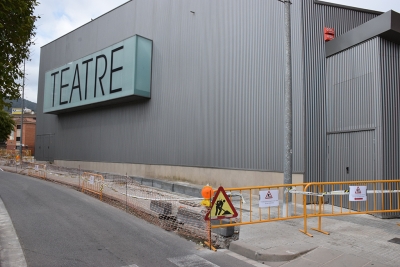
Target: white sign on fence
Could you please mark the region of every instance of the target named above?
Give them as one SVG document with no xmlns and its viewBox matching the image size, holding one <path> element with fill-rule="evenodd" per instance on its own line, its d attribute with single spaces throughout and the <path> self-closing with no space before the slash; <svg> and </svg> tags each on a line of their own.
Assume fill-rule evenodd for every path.
<svg viewBox="0 0 400 267">
<path fill-rule="evenodd" d="M 261 208 L 266 207 L 270 207 L 279 206 L 279 190 L 268 190 L 264 191 L 259 191 L 259 207 Z"/>
<path fill-rule="evenodd" d="M 35 165 L 35 170 L 38 171 L 39 169 L 39 165 Z"/>
<path fill-rule="evenodd" d="M 366 201 L 367 199 L 367 186 L 350 186 L 349 193 L 349 201 Z"/>
<path fill-rule="evenodd" d="M 89 183 L 90 184 L 94 184 L 94 176 L 90 176 Z"/>
</svg>

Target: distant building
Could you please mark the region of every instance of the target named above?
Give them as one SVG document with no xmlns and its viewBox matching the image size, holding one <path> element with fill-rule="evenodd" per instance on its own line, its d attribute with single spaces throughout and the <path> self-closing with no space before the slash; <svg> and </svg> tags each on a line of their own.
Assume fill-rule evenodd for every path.
<svg viewBox="0 0 400 267">
<path fill-rule="evenodd" d="M 19 150 L 22 143 L 22 145 L 24 150 L 31 150 L 31 155 L 34 155 L 35 149 L 36 120 L 36 114 L 26 114 L 29 113 L 33 113 L 29 110 L 25 109 L 24 114 L 22 129 L 22 139 L 21 136 L 21 109 L 17 109 L 14 113 L 14 107 L 12 116 L 16 124 L 14 128 L 6 143 L 6 150 Z"/>
</svg>

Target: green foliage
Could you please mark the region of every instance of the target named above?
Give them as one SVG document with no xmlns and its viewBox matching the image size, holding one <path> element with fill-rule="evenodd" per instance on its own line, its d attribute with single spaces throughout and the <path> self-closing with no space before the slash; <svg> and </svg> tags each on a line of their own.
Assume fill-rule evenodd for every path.
<svg viewBox="0 0 400 267">
<path fill-rule="evenodd" d="M 11 107 L 9 108 L 4 107 L 6 108 L 3 109 L 9 113 L 12 113 L 12 109 L 15 108 L 21 108 L 22 106 L 22 98 L 15 100 L 9 100 Z M 33 110 L 31 111 L 36 111 L 37 109 L 37 103 L 35 103 L 26 99 L 24 99 L 24 108 L 27 108 Z"/>
<path fill-rule="evenodd" d="M 10 132 L 14 130 L 15 122 L 12 118 L 10 114 L 3 110 L 0 110 L 0 142 L 3 142 L 7 140 L 9 135 L 12 133 Z"/>
<path fill-rule="evenodd" d="M 0 87 L 0 110 L 5 106 L 10 107 L 8 100 L 16 99 L 20 97 L 20 91 L 22 80 L 24 74 L 22 65 L 24 61 L 29 58 L 29 47 L 34 44 L 33 39 L 35 35 L 35 22 L 39 17 L 34 17 L 34 9 L 39 3 L 35 0 L 0 0 Z"/>
</svg>

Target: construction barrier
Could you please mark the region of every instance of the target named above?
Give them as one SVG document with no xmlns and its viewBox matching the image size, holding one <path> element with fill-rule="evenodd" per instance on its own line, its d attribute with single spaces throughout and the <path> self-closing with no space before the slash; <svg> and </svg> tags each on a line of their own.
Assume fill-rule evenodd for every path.
<svg viewBox="0 0 400 267">
<path fill-rule="evenodd" d="M 21 161 L 20 160 L 20 151 L 18 150 L 12 150 L 0 149 L 0 159 L 4 160 L 6 166 L 10 166 L 19 165 Z M 23 158 L 26 159 L 27 157 L 31 157 L 31 150 L 23 150 L 22 153 Z"/>
<path fill-rule="evenodd" d="M 221 201 L 210 186 L 206 186 L 205 194 L 201 193 L 202 197 L 188 197 L 182 185 L 167 181 L 105 173 L 101 175 L 88 172 L 81 173 L 81 169 L 72 169 L 49 164 L 46 168 L 48 179 L 81 188 L 83 192 L 90 192 L 94 195 L 98 195 L 101 200 L 121 208 L 169 231 L 175 231 L 181 235 L 201 240 L 210 247 L 226 247 L 226 240 L 236 240 L 239 236 L 236 226 L 276 221 L 293 220 L 297 219 L 300 223 L 304 222 L 304 227 L 300 226 L 302 232 L 312 237 L 306 226 L 310 223 L 317 227 L 313 229 L 326 234 L 322 226 L 322 217 L 361 214 L 374 214 L 380 217 L 399 217 L 400 211 L 400 180 L 366 181 L 337 182 L 327 183 L 309 183 L 289 184 L 235 188 L 224 188 L 223 200 L 229 200 L 236 212 L 224 204 L 216 208 Z M 223 216 L 227 210 L 236 215 L 221 220 L 215 218 L 217 209 L 223 210 Z M 176 193 L 178 189 L 186 195 L 181 195 Z M 35 169 L 36 164 L 28 166 Z M 290 198 L 292 205 L 287 205 Z M 216 207 L 211 206 L 212 201 Z"/>
<path fill-rule="evenodd" d="M 46 164 L 37 164 L 28 162 L 24 162 L 23 164 L 24 168 L 28 170 L 28 175 L 31 176 L 40 178 L 45 179 L 47 178 Z"/>
<path fill-rule="evenodd" d="M 8 166 L 15 165 L 16 161 L 16 155 L 15 150 L 9 150 L 1 149 L 0 152 L 0 158 L 1 158 L 6 161 L 5 165 Z"/>
<path fill-rule="evenodd" d="M 81 184 L 81 191 L 84 192 L 86 191 L 89 192 L 99 195 L 100 200 L 102 200 L 104 184 L 104 180 L 103 175 L 86 172 L 85 171 L 82 175 Z"/>
<path fill-rule="evenodd" d="M 111 199 L 123 199 L 122 205 L 125 207 L 126 211 L 134 214 L 169 231 L 175 231 L 180 235 L 200 240 L 204 240 L 204 244 L 212 244 L 224 245 L 223 239 L 211 231 L 209 222 L 205 221 L 206 207 L 199 205 L 203 198 L 194 196 L 183 195 L 185 185 L 180 185 L 166 181 L 154 180 L 138 177 L 121 176 L 113 174 L 104 174 L 105 179 L 104 194 L 103 198 L 106 202 Z M 177 194 L 175 190 L 182 192 Z"/>
<path fill-rule="evenodd" d="M 322 229 L 322 217 L 329 216 L 337 216 L 363 214 L 374 214 L 379 217 L 385 218 L 400 217 L 400 180 L 378 180 L 374 181 L 321 182 L 317 183 L 287 184 L 268 186 L 262 186 L 235 188 L 224 188 L 238 213 L 238 218 L 223 222 L 221 219 L 217 224 L 212 225 L 212 229 L 267 222 L 304 218 L 304 229 L 299 230 L 308 236 L 312 236 L 307 229 L 307 219 L 318 217 L 318 227 L 312 229 L 325 234 L 330 234 Z M 290 195 L 292 200 L 292 205 L 287 205 Z"/>
<path fill-rule="evenodd" d="M 15 158 L 15 155 L 18 153 L 16 153 L 17 151 L 16 150 L 12 150 L 0 149 L 0 157 L 3 158 L 8 158 L 12 157 Z"/>
<path fill-rule="evenodd" d="M 287 185 L 287 184 L 264 186 L 245 187 L 237 188 L 224 188 L 232 203 L 238 211 L 238 217 L 235 219 L 231 219 L 229 223 L 213 224 L 212 229 L 217 228 L 233 226 L 253 224 L 267 222 L 278 221 L 303 218 L 304 214 L 302 208 L 298 207 L 297 203 L 302 203 L 302 196 L 299 197 L 295 194 L 290 194 L 288 188 L 295 188 L 300 191 L 304 191 L 304 189 L 307 184 L 303 183 Z M 292 207 L 283 204 L 287 202 L 291 196 L 292 198 L 292 202 L 295 203 Z"/>
<path fill-rule="evenodd" d="M 0 149 L 0 157 L 3 158 L 10 158 L 10 157 L 14 158 L 18 155 L 20 155 L 20 150 L 12 150 Z M 22 156 L 31 156 L 31 150 L 24 149 L 23 151 L 22 149 Z"/>
<path fill-rule="evenodd" d="M 307 230 L 307 218 L 318 217 L 318 227 L 311 229 L 326 234 L 330 234 L 322 229 L 322 217 L 331 216 L 337 216 L 363 214 L 373 214 L 383 218 L 398 217 L 400 213 L 400 180 L 377 180 L 375 181 L 366 181 L 334 182 L 310 183 L 305 187 L 303 192 L 296 192 L 292 189 L 292 193 L 299 194 L 303 194 L 304 230 L 299 230 L 308 235 L 310 235 Z"/>
</svg>

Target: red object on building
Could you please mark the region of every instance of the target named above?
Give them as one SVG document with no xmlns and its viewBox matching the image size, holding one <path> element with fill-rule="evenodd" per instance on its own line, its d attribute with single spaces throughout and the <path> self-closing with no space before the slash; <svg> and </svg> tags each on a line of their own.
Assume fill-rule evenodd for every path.
<svg viewBox="0 0 400 267">
<path fill-rule="evenodd" d="M 335 37 L 335 30 L 332 28 L 324 27 L 324 40 L 327 41 L 333 40 Z"/>
<path fill-rule="evenodd" d="M 325 41 L 330 41 L 334 39 L 335 37 L 332 35 L 325 35 L 324 38 Z"/>
<path fill-rule="evenodd" d="M 329 28 L 325 27 L 324 30 L 324 34 L 333 35 L 334 37 L 335 33 L 335 30 L 333 28 Z"/>
</svg>

